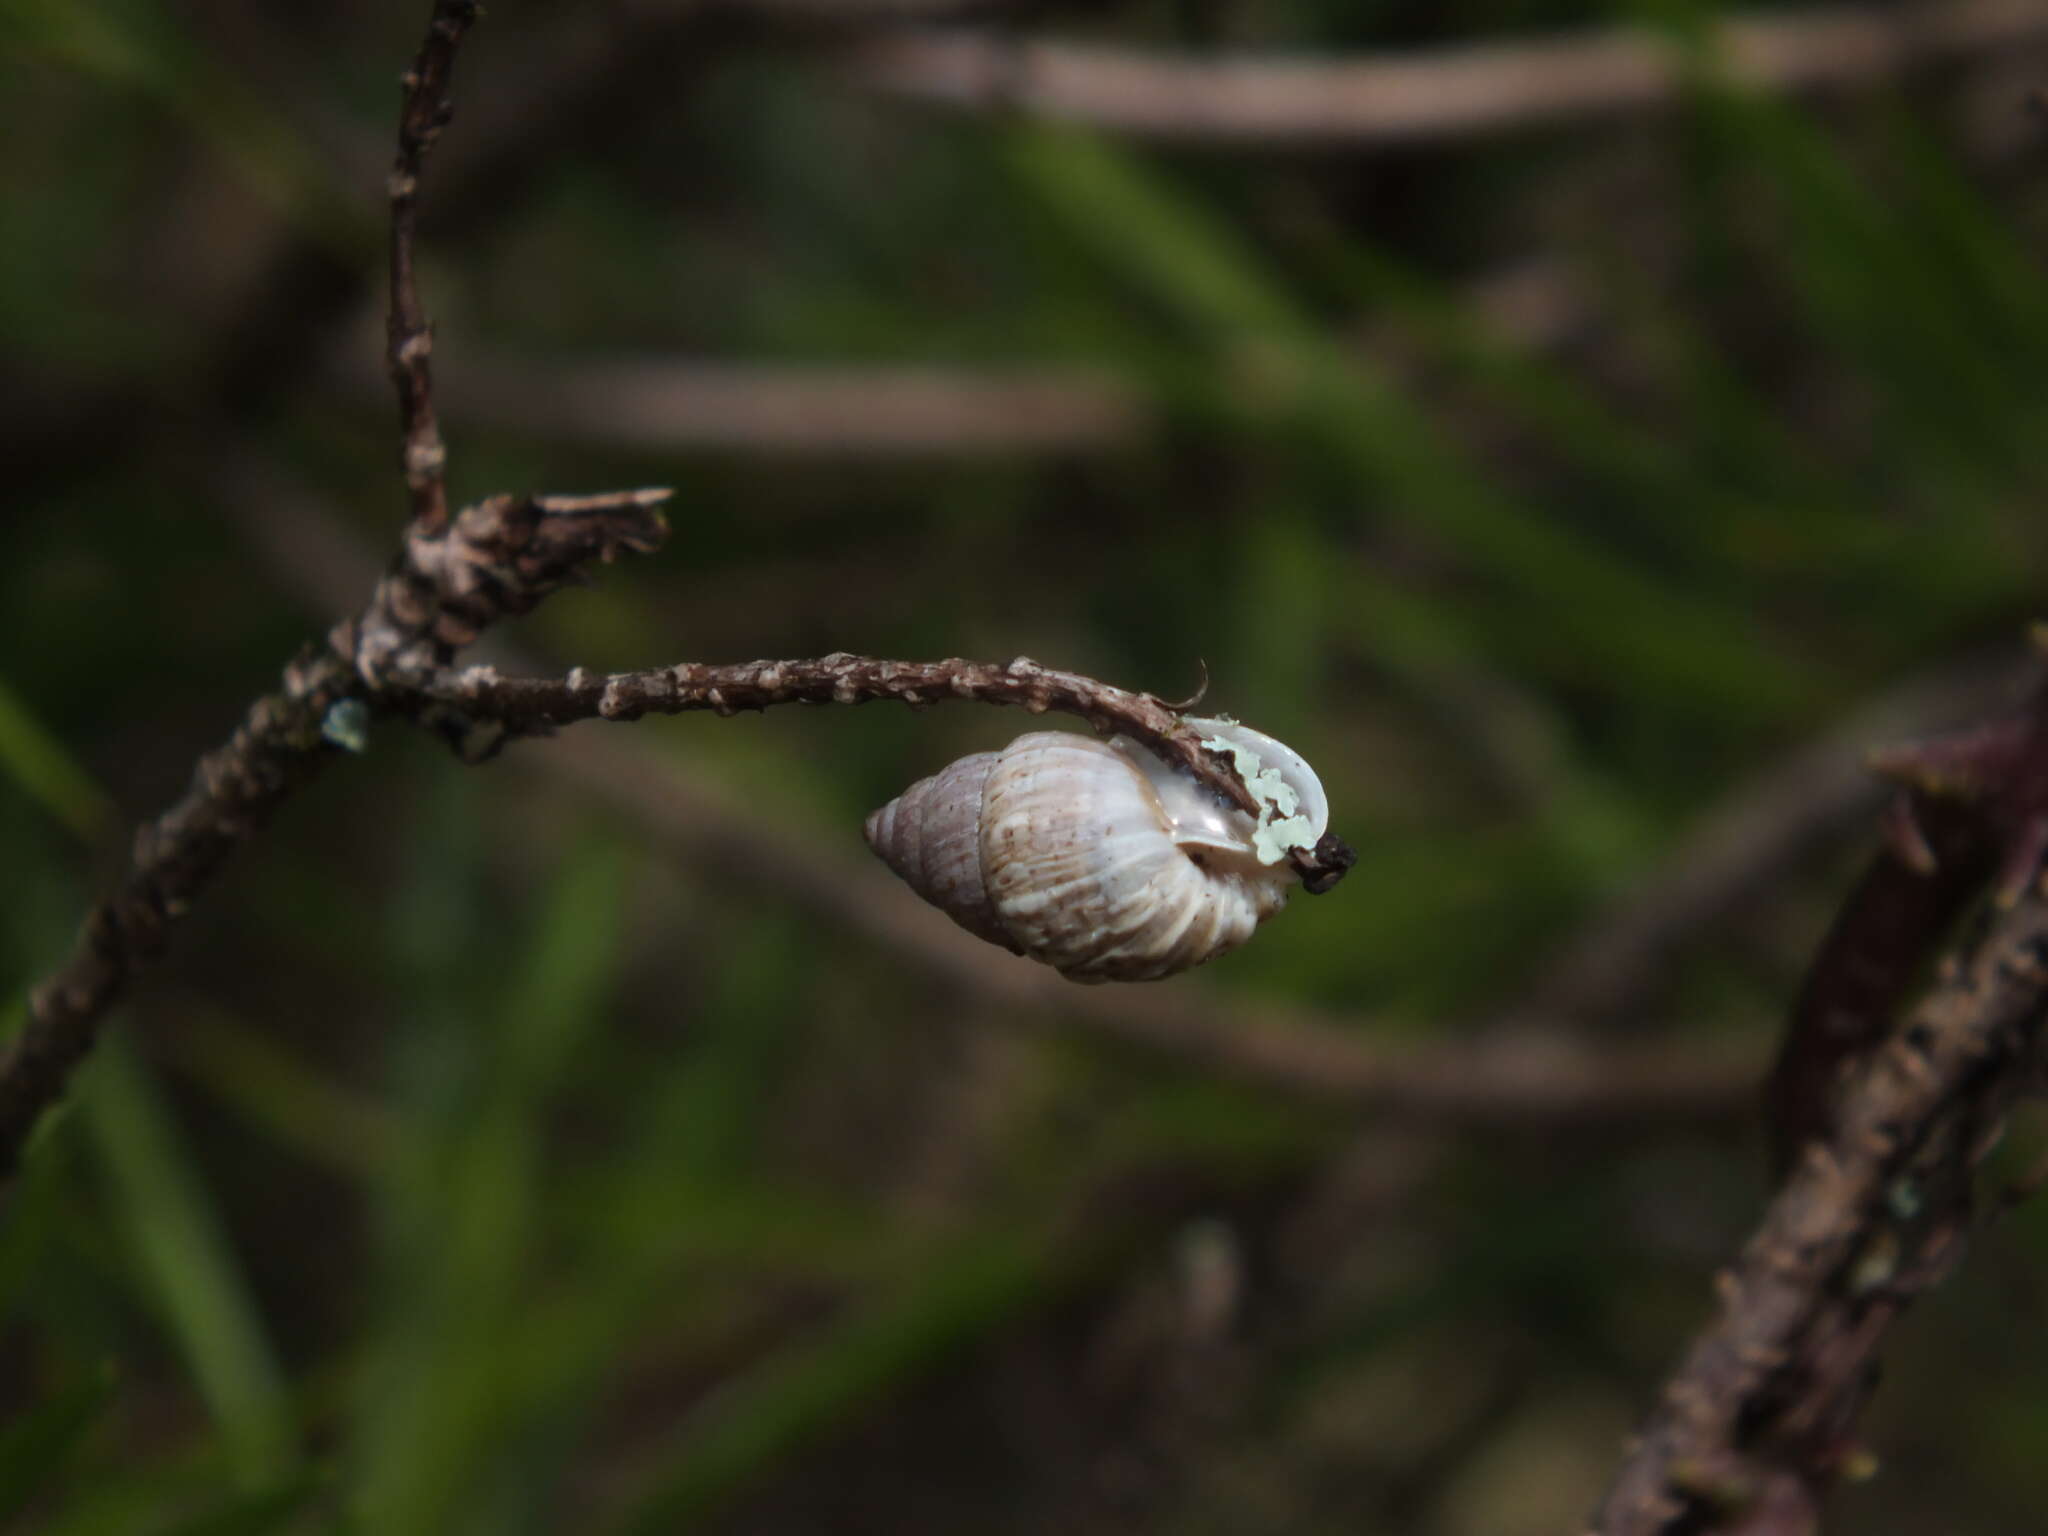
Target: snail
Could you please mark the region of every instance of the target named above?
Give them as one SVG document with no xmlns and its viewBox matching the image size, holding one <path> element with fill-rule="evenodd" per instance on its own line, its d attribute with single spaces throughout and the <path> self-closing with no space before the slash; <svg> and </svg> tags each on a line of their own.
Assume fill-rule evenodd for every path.
<svg viewBox="0 0 2048 1536">
<path fill-rule="evenodd" d="M 1208 747 L 1229 754 L 1263 809 L 1257 821 L 1133 740 L 1041 731 L 1022 735 L 1002 750 L 965 757 L 915 784 L 866 820 L 867 843 L 916 892 L 979 937 L 1048 964 L 1075 981 L 1152 980 L 1178 973 L 1236 947 L 1283 905 L 1296 878 L 1285 857 L 1289 848 L 1311 848 L 1327 827 L 1327 803 L 1316 775 L 1298 754 L 1269 737 L 1228 720 L 1188 719 Z"/>
</svg>

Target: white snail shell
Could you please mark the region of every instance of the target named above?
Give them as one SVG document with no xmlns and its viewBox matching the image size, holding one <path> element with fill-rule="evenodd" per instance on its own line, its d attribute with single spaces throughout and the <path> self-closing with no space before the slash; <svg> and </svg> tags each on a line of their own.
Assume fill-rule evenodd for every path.
<svg viewBox="0 0 2048 1536">
<path fill-rule="evenodd" d="M 1024 734 L 1002 751 L 965 757 L 915 785 L 867 819 L 868 844 L 915 890 L 975 935 L 1051 965 L 1078 981 L 1157 979 L 1190 968 L 1242 944 L 1262 921 L 1281 908 L 1296 877 L 1283 856 L 1287 847 L 1311 847 L 1327 826 L 1327 805 L 1319 781 L 1303 759 L 1275 740 L 1231 721 L 1189 719 L 1203 739 L 1228 749 L 1267 811 L 1256 821 L 1135 742 L 1051 731 Z"/>
</svg>

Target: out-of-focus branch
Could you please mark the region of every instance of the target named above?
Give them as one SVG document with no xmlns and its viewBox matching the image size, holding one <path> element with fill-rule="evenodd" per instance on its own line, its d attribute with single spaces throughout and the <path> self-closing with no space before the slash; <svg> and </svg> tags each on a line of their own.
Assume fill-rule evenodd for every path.
<svg viewBox="0 0 2048 1536">
<path fill-rule="evenodd" d="M 467 348 L 437 368 L 436 398 L 451 421 L 659 453 L 698 450 L 813 456 L 890 456 L 1110 452 L 1140 443 L 1161 425 L 1162 414 L 1140 382 L 1106 366 L 1023 363 L 942 366 L 934 364 L 756 363 L 665 357 L 542 362 Z M 1520 350 L 1548 351 L 1584 325 L 1594 303 L 1567 267 L 1555 258 L 1536 258 L 1484 276 L 1468 285 L 1463 298 L 1494 339 Z M 364 397 L 384 389 L 354 344 L 335 352 L 327 371 L 340 386 Z M 1357 344 L 1386 363 L 1385 337 L 1373 331 Z"/>
<path fill-rule="evenodd" d="M 790 455 L 894 455 L 1091 452 L 1127 445 L 1144 437 L 1152 415 L 1139 391 L 1105 370 L 1076 367 L 782 367 L 672 360 L 589 362 L 542 368 L 500 358 L 447 369 L 440 388 L 448 410 L 457 420 L 654 451 L 711 448 Z"/>
<path fill-rule="evenodd" d="M 853 78 L 895 94 L 958 106 L 1016 108 L 1120 132 L 1166 140 L 1352 146 L 1457 141 L 1509 130 L 1637 112 L 1677 102 L 1685 87 L 1686 57 L 1675 44 L 1632 28 L 1530 42 L 1475 44 L 1407 56 L 1342 59 L 1194 57 L 959 32 L 885 39 L 858 50 L 848 63 Z M 1957 3 L 1740 16 L 1719 22 L 1709 36 L 1709 49 L 1735 83 L 1787 91 L 1867 83 L 1925 62 L 2002 48 L 2048 34 L 2048 5 L 2038 0 L 1961 0 Z"/>
<path fill-rule="evenodd" d="M 2036 1082 L 2048 1013 L 2048 889 L 2040 870 L 2048 844 L 2048 680 L 2039 681 L 2025 709 L 1967 730 L 1877 754 L 1875 764 L 1909 786 L 1887 825 L 1887 847 L 1851 893 L 1809 970 L 1773 1080 L 1771 1100 L 1784 1185 L 1738 1260 L 1720 1279 L 1721 1309 L 1669 1382 L 1645 1431 L 1634 1444 L 1595 1525 L 1599 1536 L 1802 1536 L 1816 1529 L 1823 1496 L 1855 1457 L 1854 1426 L 1872 1383 L 1877 1350 L 1892 1320 L 1954 1262 L 1970 1218 L 1972 1177 L 2008 1105 Z M 1922 1002 L 1893 1026 L 1907 991 L 1969 904 L 1989 886 L 1996 895 L 1963 956 L 1943 966 Z"/>
<path fill-rule="evenodd" d="M 1886 841 L 1846 900 L 1809 968 L 1771 1078 L 1769 1096 L 1775 1151 L 1782 1167 L 1806 1140 L 1825 1132 L 1834 1110 L 1834 1092 L 1845 1065 L 1879 1042 L 1920 972 L 1959 917 L 1995 876 L 1999 902 L 2009 905 L 2035 877 L 2048 844 L 2048 678 L 2041 679 L 2027 708 L 1969 729 L 1878 752 L 1872 764 L 1905 786 L 1885 821 Z"/>
<path fill-rule="evenodd" d="M 1828 1137 L 1810 1143 L 1741 1255 L 1719 1278 L 1720 1310 L 1668 1382 L 1593 1525 L 1599 1536 L 1702 1536 L 1708 1532 L 1801 1536 L 1816 1529 L 1821 1498 L 1856 1455 L 1852 1427 L 1868 1390 L 1870 1366 L 1892 1321 L 1955 1262 L 1968 1221 L 1970 1174 L 2006 1106 L 2023 1089 L 2048 1011 L 2048 900 L 2032 891 L 2008 911 L 1878 1052 L 1849 1091 Z"/>
</svg>

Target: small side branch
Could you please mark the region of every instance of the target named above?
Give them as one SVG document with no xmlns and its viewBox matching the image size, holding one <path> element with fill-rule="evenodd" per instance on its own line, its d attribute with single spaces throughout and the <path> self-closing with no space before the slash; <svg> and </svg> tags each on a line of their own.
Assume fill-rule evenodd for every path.
<svg viewBox="0 0 2048 1536">
<path fill-rule="evenodd" d="M 430 361 L 433 336 L 418 293 L 416 263 L 417 193 L 425 162 L 451 114 L 448 93 L 456 53 L 479 8 L 475 0 L 437 0 L 419 53 L 404 77 L 398 151 L 388 185 L 390 201 L 390 301 L 387 360 L 400 406 L 402 464 L 411 499 L 412 527 L 427 536 L 441 532 L 449 519 L 444 448 L 433 403 Z"/>
<path fill-rule="evenodd" d="M 396 567 L 380 581 L 365 613 L 336 627 L 329 640 L 336 651 L 351 658 L 366 685 L 375 688 L 395 680 L 419 680 L 445 664 L 494 622 L 526 613 L 592 561 L 610 562 L 623 552 L 648 553 L 659 547 L 668 530 L 659 509 L 673 493 L 664 487 L 579 496 L 492 496 L 466 509 L 436 534 L 409 526 Z"/>
<path fill-rule="evenodd" d="M 1022 656 L 1002 665 L 954 658 L 930 662 L 895 661 L 835 653 L 821 658 L 714 665 L 691 663 L 632 673 L 597 675 L 578 669 L 560 678 L 502 678 L 488 666 L 441 673 L 416 690 L 392 696 L 397 705 L 412 712 L 446 711 L 465 721 L 499 727 L 490 752 L 514 737 L 549 733 L 563 725 L 590 719 L 631 720 L 645 715 L 708 711 L 724 715 L 785 704 L 854 704 L 890 700 L 921 709 L 952 698 L 1075 715 L 1104 733 L 1120 732 L 1136 738 L 1254 817 L 1261 808 L 1227 756 L 1210 751 L 1176 709 L 1150 694 L 1131 692 L 1081 675 L 1048 668 Z M 1313 851 L 1295 851 L 1290 860 L 1312 894 L 1329 890 L 1356 857 L 1340 838 L 1327 834 Z"/>
</svg>

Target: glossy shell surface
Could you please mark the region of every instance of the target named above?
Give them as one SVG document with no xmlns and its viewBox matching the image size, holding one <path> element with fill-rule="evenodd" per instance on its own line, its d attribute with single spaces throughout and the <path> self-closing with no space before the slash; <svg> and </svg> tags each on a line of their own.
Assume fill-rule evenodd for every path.
<svg viewBox="0 0 2048 1536">
<path fill-rule="evenodd" d="M 1270 845 L 1262 859 L 1255 822 L 1135 743 L 1060 732 L 1033 732 L 998 753 L 967 757 L 916 785 L 868 819 L 867 840 L 907 883 L 973 933 L 1054 966 L 1076 981 L 1149 980 L 1175 974 L 1240 945 L 1284 903 L 1295 878 Z M 1228 721 L 1190 721 L 1197 729 L 1251 753 L 1286 786 L 1270 821 L 1284 811 L 1319 836 L 1327 817 L 1320 786 L 1304 761 L 1276 741 Z"/>
</svg>

